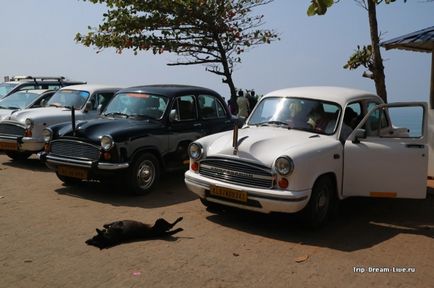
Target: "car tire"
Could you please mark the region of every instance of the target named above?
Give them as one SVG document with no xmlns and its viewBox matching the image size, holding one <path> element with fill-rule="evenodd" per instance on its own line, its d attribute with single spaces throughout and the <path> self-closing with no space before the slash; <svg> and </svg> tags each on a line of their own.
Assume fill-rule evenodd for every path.
<svg viewBox="0 0 434 288">
<path fill-rule="evenodd" d="M 306 207 L 302 211 L 302 216 L 304 224 L 309 227 L 314 228 L 318 228 L 324 225 L 327 221 L 333 209 L 335 200 L 335 188 L 333 182 L 331 178 L 326 176 L 322 176 L 315 183 L 313 187 L 310 199 Z"/>
<path fill-rule="evenodd" d="M 5 152 L 7 156 L 16 161 L 19 161 L 28 159 L 31 155 L 33 153 L 25 152 L 12 151 L 9 151 Z"/>
<path fill-rule="evenodd" d="M 75 185 L 81 182 L 81 179 L 65 176 L 58 174 L 58 172 L 56 172 L 56 175 L 60 181 L 61 180 L 66 186 L 70 186 Z"/>
<path fill-rule="evenodd" d="M 127 177 L 130 192 L 135 195 L 145 195 L 149 193 L 158 181 L 159 176 L 160 172 L 159 161 L 153 154 L 149 153 L 144 153 L 137 158 L 133 163 L 130 172 Z"/>
</svg>

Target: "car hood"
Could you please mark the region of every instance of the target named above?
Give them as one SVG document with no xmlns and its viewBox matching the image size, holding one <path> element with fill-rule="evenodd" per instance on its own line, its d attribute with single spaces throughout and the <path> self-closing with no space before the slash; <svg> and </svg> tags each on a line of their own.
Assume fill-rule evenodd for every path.
<svg viewBox="0 0 434 288">
<path fill-rule="evenodd" d="M 70 117 L 71 113 L 70 109 L 65 108 L 47 107 L 43 107 L 41 108 L 23 109 L 12 114 L 5 119 L 15 121 L 22 123 L 28 118 L 32 119 L 33 121 L 41 119 L 41 121 L 48 122 L 47 124 L 57 123 L 59 120 L 68 121 L 69 117 Z"/>
<path fill-rule="evenodd" d="M 277 157 L 284 155 L 292 157 L 296 157 L 301 154 L 312 152 L 319 152 L 323 149 L 332 145 L 336 145 L 337 140 L 330 136 L 322 135 L 299 130 L 274 127 L 250 127 L 238 130 L 238 151 L 234 156 L 233 139 L 233 132 L 229 132 L 221 133 L 215 136 L 213 135 L 208 139 L 212 141 L 207 141 L 203 138 L 204 142 L 198 141 L 205 145 L 206 157 L 215 156 L 240 159 L 263 164 L 271 167 Z"/>
<path fill-rule="evenodd" d="M 4 119 L 5 117 L 6 119 L 6 116 L 10 115 L 12 112 L 18 110 L 16 109 L 0 109 L 0 120 Z"/>
<path fill-rule="evenodd" d="M 78 121 L 76 125 L 75 137 L 86 139 L 91 142 L 99 143 L 100 136 L 109 135 L 117 142 L 125 140 L 132 137 L 140 137 L 156 129 L 161 129 L 163 125 L 159 121 L 149 120 L 117 119 L 99 118 L 87 121 Z M 60 129 L 58 134 L 61 136 L 72 136 L 72 128 L 70 124 Z"/>
</svg>

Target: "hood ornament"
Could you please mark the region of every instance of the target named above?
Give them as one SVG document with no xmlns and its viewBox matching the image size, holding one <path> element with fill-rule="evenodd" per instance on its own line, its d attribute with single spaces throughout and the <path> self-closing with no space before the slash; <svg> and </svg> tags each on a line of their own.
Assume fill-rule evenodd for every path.
<svg viewBox="0 0 434 288">
<path fill-rule="evenodd" d="M 232 145 L 234 149 L 233 150 L 233 155 L 237 155 L 238 151 L 238 126 L 236 125 L 234 125 L 233 136 L 233 145 Z"/>
</svg>

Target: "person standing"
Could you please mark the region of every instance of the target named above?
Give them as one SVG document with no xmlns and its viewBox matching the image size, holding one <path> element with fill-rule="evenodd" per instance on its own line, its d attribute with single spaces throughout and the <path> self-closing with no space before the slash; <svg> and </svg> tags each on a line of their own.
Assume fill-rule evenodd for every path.
<svg viewBox="0 0 434 288">
<path fill-rule="evenodd" d="M 239 90 L 237 99 L 238 113 L 237 115 L 238 117 L 247 118 L 250 110 L 248 98 L 244 97 L 244 94 L 242 90 Z"/>
</svg>

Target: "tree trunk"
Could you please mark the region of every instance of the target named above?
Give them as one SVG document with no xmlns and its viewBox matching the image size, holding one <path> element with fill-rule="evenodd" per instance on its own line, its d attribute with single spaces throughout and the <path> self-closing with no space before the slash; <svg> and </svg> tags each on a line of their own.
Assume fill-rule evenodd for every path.
<svg viewBox="0 0 434 288">
<path fill-rule="evenodd" d="M 214 38 L 217 44 L 221 59 L 221 63 L 223 67 L 223 72 L 225 79 L 223 79 L 223 82 L 227 84 L 229 87 L 231 95 L 230 96 L 231 100 L 233 100 L 235 104 L 236 102 L 236 98 L 237 98 L 235 86 L 232 77 L 232 73 L 230 70 L 228 60 L 226 55 L 226 51 L 223 46 L 217 33 L 214 33 Z"/>
<path fill-rule="evenodd" d="M 380 51 L 379 40 L 378 27 L 376 14 L 376 10 L 377 0 L 367 0 L 368 4 L 368 10 L 370 30 L 371 39 L 373 55 L 373 65 L 372 70 L 377 93 L 387 104 L 387 94 L 385 82 L 385 78 L 383 62 Z"/>
</svg>

